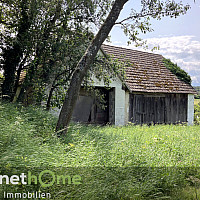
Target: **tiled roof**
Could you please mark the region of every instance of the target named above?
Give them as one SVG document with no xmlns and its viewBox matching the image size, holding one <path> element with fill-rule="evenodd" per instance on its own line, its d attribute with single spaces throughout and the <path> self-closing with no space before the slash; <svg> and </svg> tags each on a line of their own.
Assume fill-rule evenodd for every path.
<svg viewBox="0 0 200 200">
<path fill-rule="evenodd" d="M 129 49 L 114 46 L 106 45 L 102 45 L 101 49 L 102 49 L 105 54 L 111 55 L 115 58 L 121 61 L 127 60 L 132 64 L 126 68 L 126 79 L 125 81 L 127 86 L 131 92 L 141 92 L 162 93 L 178 93 L 195 94 L 196 92 L 193 87 L 180 80 L 164 66 L 163 60 L 164 58 L 163 56 L 158 54 L 150 53 Z"/>
<path fill-rule="evenodd" d="M 19 80 L 18 84 L 21 85 L 22 85 L 24 81 L 26 76 L 26 72 L 25 71 L 21 71 Z"/>
</svg>

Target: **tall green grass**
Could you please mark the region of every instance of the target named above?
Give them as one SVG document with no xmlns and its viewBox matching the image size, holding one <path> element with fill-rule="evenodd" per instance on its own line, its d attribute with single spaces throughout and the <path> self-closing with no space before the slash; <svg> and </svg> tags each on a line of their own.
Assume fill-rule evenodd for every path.
<svg viewBox="0 0 200 200">
<path fill-rule="evenodd" d="M 45 188 L 36 187 L 37 190 L 51 191 L 55 199 L 138 199 L 180 199 L 181 194 L 183 199 L 194 199 L 198 197 L 199 193 L 198 187 L 200 180 L 199 174 L 200 156 L 200 126 L 172 125 L 138 126 L 129 125 L 124 127 L 71 124 L 66 137 L 58 139 L 53 131 L 56 124 L 56 119 L 45 111 L 38 108 L 31 107 L 27 108 L 17 105 L 0 103 L 0 164 L 2 173 L 16 169 L 21 170 L 33 170 L 51 169 L 61 173 L 65 171 L 69 171 L 75 174 L 80 174 L 83 179 L 83 184 L 79 186 L 63 187 L 65 186 L 56 186 L 49 188 Z M 17 187 L 20 190 L 27 190 L 31 188 Z M 10 187 L 6 185 L 6 190 Z M 5 190 L 4 186 L 1 191 Z"/>
</svg>

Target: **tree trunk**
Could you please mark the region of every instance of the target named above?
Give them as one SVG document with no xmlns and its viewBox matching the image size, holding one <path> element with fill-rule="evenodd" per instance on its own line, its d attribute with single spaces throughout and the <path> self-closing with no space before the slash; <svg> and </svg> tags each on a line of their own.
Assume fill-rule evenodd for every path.
<svg viewBox="0 0 200 200">
<path fill-rule="evenodd" d="M 15 74 L 16 70 L 18 63 L 19 63 L 22 56 L 22 52 L 20 47 L 18 46 L 20 45 L 15 45 L 13 49 L 9 49 L 4 52 L 3 56 L 5 61 L 3 69 L 4 69 L 4 75 L 5 79 L 2 86 L 2 92 L 3 98 L 4 100 L 8 100 L 12 101 L 12 99 L 14 96 L 14 92 Z"/>
<path fill-rule="evenodd" d="M 49 111 L 51 107 L 51 99 L 53 95 L 53 92 L 55 88 L 52 84 L 52 86 L 49 93 L 46 106 L 46 110 Z"/>
<path fill-rule="evenodd" d="M 2 91 L 3 99 L 10 100 L 11 102 L 13 98 L 15 93 L 14 91 L 15 79 L 15 73 L 18 66 L 23 56 L 24 48 L 26 43 L 29 39 L 29 36 L 28 31 L 31 25 L 31 18 L 33 16 L 28 16 L 27 10 L 28 8 L 28 4 L 26 0 L 21 1 L 21 13 L 22 17 L 19 21 L 19 26 L 18 33 L 14 42 L 13 47 L 3 50 L 3 52 L 2 56 L 4 61 L 3 64 L 4 75 L 5 79 L 2 86 Z"/>
<path fill-rule="evenodd" d="M 123 8 L 124 4 L 129 0 L 116 0 L 114 3 L 112 8 L 107 18 L 95 37 L 91 43 L 83 56 L 80 60 L 72 77 L 69 88 L 64 101 L 59 117 L 56 128 L 56 132 L 60 132 L 60 135 L 66 134 L 67 130 L 67 128 L 71 119 L 74 107 L 76 103 L 79 93 L 82 81 L 86 74 L 89 68 L 97 54 L 102 44 L 108 36 L 108 35 L 115 24 L 115 23 L 118 18 L 120 13 Z"/>
</svg>

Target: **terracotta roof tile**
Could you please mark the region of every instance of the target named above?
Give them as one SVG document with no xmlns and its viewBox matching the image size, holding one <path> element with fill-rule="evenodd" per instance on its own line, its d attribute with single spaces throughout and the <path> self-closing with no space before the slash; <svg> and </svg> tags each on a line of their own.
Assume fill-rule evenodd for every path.
<svg viewBox="0 0 200 200">
<path fill-rule="evenodd" d="M 121 61 L 129 61 L 132 65 L 126 68 L 126 84 L 129 89 L 133 92 L 143 92 L 164 93 L 180 93 L 195 94 L 196 92 L 193 87 L 180 80 L 164 66 L 163 60 L 164 58 L 162 55 L 134 50 L 113 46 L 106 45 L 102 45 L 102 49 L 107 55 L 112 55 L 114 59 L 117 59 Z"/>
<path fill-rule="evenodd" d="M 26 72 L 24 71 L 23 70 L 20 74 L 19 83 L 17 84 L 21 85 L 24 81 L 26 76 Z"/>
</svg>

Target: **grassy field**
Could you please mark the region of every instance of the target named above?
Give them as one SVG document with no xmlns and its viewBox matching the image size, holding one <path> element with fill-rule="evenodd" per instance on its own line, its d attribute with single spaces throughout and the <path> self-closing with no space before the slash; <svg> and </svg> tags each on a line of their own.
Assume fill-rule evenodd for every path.
<svg viewBox="0 0 200 200">
<path fill-rule="evenodd" d="M 1 174 L 13 174 L 30 171 L 30 170 L 36 174 L 43 170 L 51 170 L 59 174 L 66 172 L 72 174 L 81 176 L 82 185 L 53 185 L 53 187 L 41 187 L 39 184 L 26 187 L 23 185 L 12 186 L 8 185 L 1 185 L 0 190 L 0 200 L 4 191 L 21 191 L 25 192 L 34 190 L 46 192 L 50 192 L 53 199 L 111 199 L 175 199 L 198 199 L 200 196 L 200 171 L 198 167 L 200 166 L 200 126 L 170 125 L 142 126 L 136 126 L 130 125 L 122 127 L 106 126 L 102 127 L 89 125 L 71 124 L 67 136 L 62 138 L 57 138 L 54 132 L 56 119 L 43 110 L 36 108 L 27 108 L 0 103 L 0 158 Z M 49 178 L 48 176 L 45 180 L 48 182 Z"/>
</svg>

